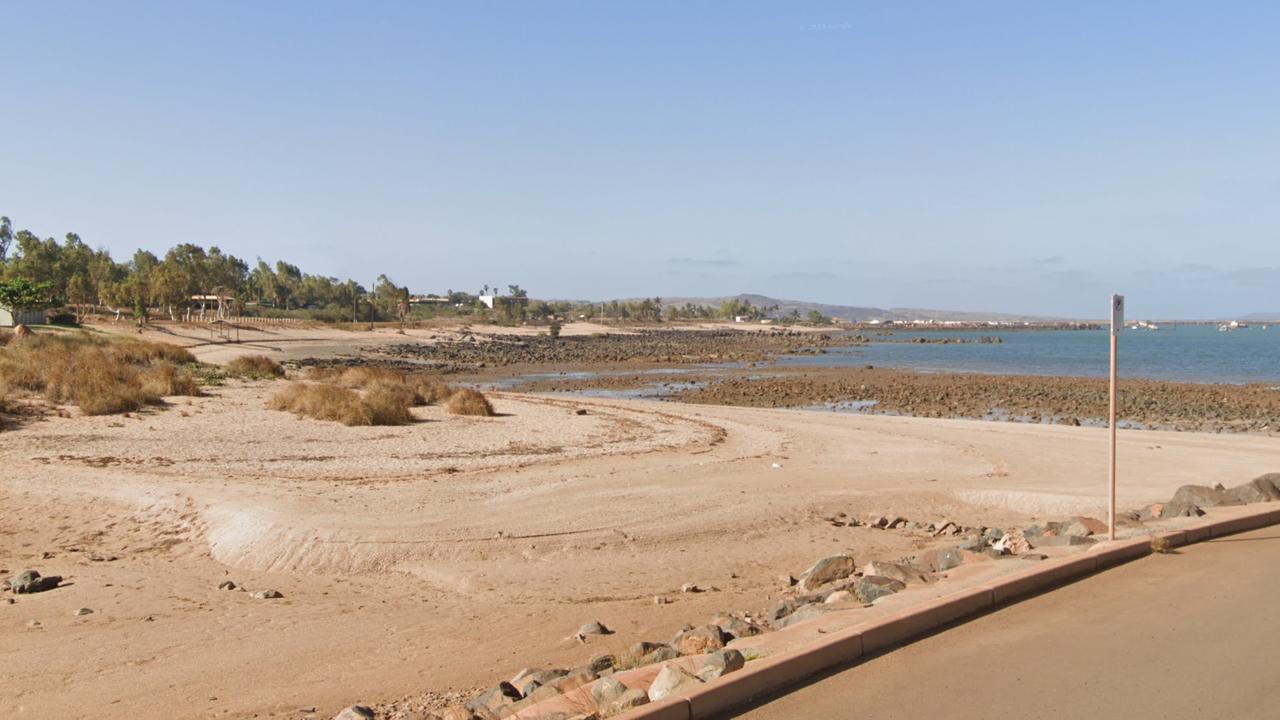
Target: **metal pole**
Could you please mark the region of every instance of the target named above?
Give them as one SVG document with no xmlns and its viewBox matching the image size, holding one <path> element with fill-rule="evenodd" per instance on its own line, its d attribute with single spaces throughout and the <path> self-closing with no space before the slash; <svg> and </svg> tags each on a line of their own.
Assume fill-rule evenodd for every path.
<svg viewBox="0 0 1280 720">
<path fill-rule="evenodd" d="M 1116 507 L 1117 427 L 1117 366 L 1118 334 L 1112 333 L 1110 340 L 1110 402 L 1109 411 L 1110 445 L 1109 500 L 1109 540 L 1116 540 Z"/>
</svg>

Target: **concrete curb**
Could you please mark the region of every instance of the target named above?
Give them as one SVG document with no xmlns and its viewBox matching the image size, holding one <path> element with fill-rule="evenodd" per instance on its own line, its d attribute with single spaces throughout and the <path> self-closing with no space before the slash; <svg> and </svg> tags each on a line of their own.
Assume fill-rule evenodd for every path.
<svg viewBox="0 0 1280 720">
<path fill-rule="evenodd" d="M 615 716 L 616 720 L 696 720 L 713 717 L 762 697 L 797 684 L 823 671 L 851 663 L 873 653 L 904 644 L 950 624 L 1017 601 L 1052 588 L 1149 555 L 1151 537 L 1100 543 L 1080 555 L 1043 561 L 1027 571 L 1004 577 L 990 584 L 967 588 L 920 604 L 899 613 L 844 630 L 809 646 L 748 663 L 744 668 L 676 698 L 670 698 Z M 1204 522 L 1153 536 L 1166 538 L 1174 547 L 1280 524 L 1280 508 L 1269 508 L 1230 518 Z"/>
</svg>

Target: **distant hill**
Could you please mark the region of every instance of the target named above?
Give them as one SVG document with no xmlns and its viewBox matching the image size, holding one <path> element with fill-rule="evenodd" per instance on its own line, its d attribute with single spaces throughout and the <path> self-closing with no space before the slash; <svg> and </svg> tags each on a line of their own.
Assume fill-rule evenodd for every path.
<svg viewBox="0 0 1280 720">
<path fill-rule="evenodd" d="M 1264 321 L 1271 322 L 1280 322 L 1280 312 L 1262 312 L 1258 313 L 1253 313 L 1240 319 L 1247 321 L 1256 322 Z"/>
<path fill-rule="evenodd" d="M 979 322 L 988 320 L 1009 322 L 1066 320 L 1065 319 L 992 312 L 939 310 L 914 308 L 887 308 L 835 305 L 796 300 L 779 299 L 757 294 L 740 294 L 736 296 L 714 297 L 663 297 L 662 301 L 665 306 L 691 304 L 709 307 L 718 307 L 733 298 L 748 302 L 757 307 L 777 307 L 777 315 L 787 315 L 797 310 L 802 316 L 815 309 L 825 316 L 851 322 L 906 320 L 927 320 Z"/>
</svg>

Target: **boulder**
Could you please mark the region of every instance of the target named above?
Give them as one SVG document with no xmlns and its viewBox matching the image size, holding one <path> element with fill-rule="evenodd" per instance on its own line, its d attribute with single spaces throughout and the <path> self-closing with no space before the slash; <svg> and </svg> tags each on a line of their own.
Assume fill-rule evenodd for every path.
<svg viewBox="0 0 1280 720">
<path fill-rule="evenodd" d="M 61 582 L 61 576 L 42 576 L 37 570 L 26 570 L 10 580 L 9 585 L 14 594 L 27 594 L 47 591 L 56 588 Z"/>
<path fill-rule="evenodd" d="M 834 604 L 842 602 L 848 602 L 856 599 L 853 593 L 847 590 L 840 590 L 832 593 L 825 598 L 824 604 Z"/>
<path fill-rule="evenodd" d="M 1161 519 L 1167 518 L 1184 517 L 1198 517 L 1204 515 L 1205 511 L 1199 506 L 1195 504 L 1182 501 L 1173 501 L 1162 504 L 1159 515 Z"/>
<path fill-rule="evenodd" d="M 1050 547 L 1057 547 L 1091 545 L 1097 542 L 1094 538 L 1074 535 L 1061 534 L 1059 535 L 1045 535 L 1034 538 L 1031 542 L 1031 548 Z"/>
<path fill-rule="evenodd" d="M 706 625 L 680 633 L 672 644 L 679 650 L 681 655 L 696 655 L 723 648 L 725 643 L 724 633 L 718 625 Z"/>
<path fill-rule="evenodd" d="M 1089 530 L 1092 535 L 1098 535 L 1107 533 L 1109 528 L 1105 521 L 1090 517 L 1084 516 L 1076 516 L 1071 519 L 1071 525 L 1079 524 Z"/>
<path fill-rule="evenodd" d="M 477 720 L 477 715 L 471 710 L 461 706 L 451 706 L 442 713 L 441 720 Z"/>
<path fill-rule="evenodd" d="M 697 671 L 697 677 L 705 682 L 709 682 L 726 674 L 742 669 L 745 664 L 745 658 L 740 651 L 733 649 L 725 649 L 710 654 L 707 658 L 705 664 Z"/>
<path fill-rule="evenodd" d="M 477 697 L 464 705 L 469 710 L 481 715 L 487 713 L 497 715 L 500 709 L 513 704 L 523 698 L 518 689 L 510 683 L 505 681 L 482 693 Z"/>
<path fill-rule="evenodd" d="M 1073 537 L 1088 537 L 1094 535 L 1096 532 L 1084 524 L 1079 522 L 1072 522 L 1062 530 L 1062 535 Z"/>
<path fill-rule="evenodd" d="M 674 664 L 668 664 L 663 666 L 649 687 L 648 694 L 650 702 L 656 702 L 699 687 L 704 682 L 690 674 L 679 666 Z"/>
<path fill-rule="evenodd" d="M 613 713 L 620 713 L 626 710 L 644 705 L 650 701 L 648 695 L 644 690 L 637 688 L 629 688 L 608 710 Z"/>
<path fill-rule="evenodd" d="M 365 706 L 359 705 L 354 705 L 342 710 L 333 720 L 371 720 L 376 717 L 375 712 L 371 709 Z"/>
<path fill-rule="evenodd" d="M 905 588 L 905 582 L 886 577 L 873 575 L 863 577 L 855 587 L 856 596 L 864 603 L 872 603 L 879 598 L 894 594 Z"/>
<path fill-rule="evenodd" d="M 559 678 L 569 674 L 569 670 L 557 669 L 527 669 L 518 674 L 510 682 L 519 692 L 523 696 L 527 696 L 539 687 L 546 685 Z"/>
<path fill-rule="evenodd" d="M 629 688 L 618 680 L 611 677 L 598 679 L 591 687 L 590 693 L 599 708 L 606 708 L 611 706 L 620 699 Z"/>
<path fill-rule="evenodd" d="M 610 654 L 605 654 L 592 657 L 582 669 L 592 672 L 598 675 L 613 671 L 617 664 L 616 658 Z"/>
<path fill-rule="evenodd" d="M 803 591 L 808 592 L 822 586 L 850 576 L 855 572 L 854 558 L 846 554 L 827 556 L 819 560 L 802 575 L 797 587 Z"/>
<path fill-rule="evenodd" d="M 587 623 L 580 627 L 577 634 L 581 636 L 602 635 L 607 635 L 612 634 L 611 630 L 598 621 L 593 621 Z"/>
<path fill-rule="evenodd" d="M 1027 537 L 1023 532 L 1015 530 L 1016 531 L 1006 533 L 998 540 L 992 544 L 992 548 L 1002 554 L 1020 555 L 1027 552 L 1033 547 Z"/>
<path fill-rule="evenodd" d="M 1227 494 L 1231 499 L 1244 504 L 1262 502 L 1269 502 L 1280 500 L 1280 490 L 1275 483 L 1280 482 L 1280 473 L 1274 473 L 1260 476 L 1246 483 L 1228 490 Z"/>
<path fill-rule="evenodd" d="M 917 567 L 933 572 L 943 572 L 963 564 L 963 557 L 959 549 L 955 547 L 948 548 L 937 548 L 926 551 L 914 563 Z"/>
<path fill-rule="evenodd" d="M 1232 497 L 1230 493 L 1220 486 L 1213 487 L 1196 485 L 1184 485 L 1177 490 L 1168 504 L 1193 505 L 1203 508 L 1230 505 L 1240 505 L 1241 501 Z"/>
<path fill-rule="evenodd" d="M 806 620 L 823 615 L 832 609 L 824 606 L 823 602 L 817 602 L 800 607 L 794 612 L 772 623 L 773 629 L 781 629 Z"/>
<path fill-rule="evenodd" d="M 719 626 L 724 633 L 733 639 L 758 635 L 761 631 L 759 627 L 752 623 L 730 614 L 723 613 L 712 616 L 711 623 Z"/>
<path fill-rule="evenodd" d="M 928 574 L 910 566 L 886 561 L 873 561 L 864 566 L 864 576 L 878 576 L 892 579 L 904 583 L 925 583 L 930 582 L 934 579 Z"/>
</svg>

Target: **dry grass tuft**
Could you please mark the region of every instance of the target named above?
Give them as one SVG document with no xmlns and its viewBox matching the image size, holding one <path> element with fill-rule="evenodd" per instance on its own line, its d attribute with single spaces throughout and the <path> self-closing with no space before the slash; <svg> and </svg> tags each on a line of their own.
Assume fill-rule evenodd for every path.
<svg viewBox="0 0 1280 720">
<path fill-rule="evenodd" d="M 357 391 L 334 384 L 295 382 L 275 394 L 268 402 L 268 408 L 292 412 L 300 417 L 339 422 L 349 426 L 386 425 L 400 425 L 412 423 L 414 419 L 409 410 L 412 399 L 412 393 L 402 386 L 394 383 L 376 385 L 362 396 Z"/>
<path fill-rule="evenodd" d="M 26 340 L 0 350 L 0 389 L 5 392 L 22 391 L 42 394 L 51 404 L 76 404 L 85 414 L 96 415 L 136 411 L 146 405 L 159 403 L 164 395 L 200 395 L 199 389 L 190 373 L 177 365 L 195 361 L 186 349 L 172 345 L 103 337 L 86 333 L 31 334 Z"/>
<path fill-rule="evenodd" d="M 486 397 L 478 391 L 470 388 L 461 388 L 452 393 L 444 403 L 445 409 L 452 414 L 476 416 L 494 416 L 494 409 Z"/>
<path fill-rule="evenodd" d="M 358 390 L 367 390 L 381 386 L 399 385 L 409 390 L 412 394 L 412 406 L 420 406 L 441 403 L 454 392 L 452 388 L 429 373 L 412 373 L 388 368 L 367 366 L 347 367 L 313 367 L 308 373 L 308 378 L 315 381 Z"/>
<path fill-rule="evenodd" d="M 1159 536 L 1151 538 L 1151 548 L 1153 552 L 1164 554 L 1170 553 L 1174 550 L 1172 544 L 1168 538 Z"/>
<path fill-rule="evenodd" d="M 277 378 L 284 377 L 286 371 L 279 363 L 264 355 L 253 355 L 235 358 L 226 365 L 227 372 L 236 375 L 256 379 Z"/>
</svg>

